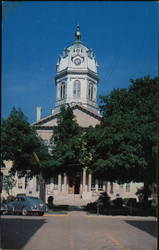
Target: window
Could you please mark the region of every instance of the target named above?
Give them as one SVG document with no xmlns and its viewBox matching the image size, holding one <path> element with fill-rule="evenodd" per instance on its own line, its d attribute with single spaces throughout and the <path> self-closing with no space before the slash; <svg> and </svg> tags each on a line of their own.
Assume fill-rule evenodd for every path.
<svg viewBox="0 0 159 250">
<path fill-rule="evenodd" d="M 28 179 L 29 178 L 25 177 L 25 190 L 27 188 L 28 184 Z"/>
<path fill-rule="evenodd" d="M 94 83 L 90 82 L 88 88 L 88 98 L 91 100 L 93 100 L 94 96 L 94 91 L 93 84 Z"/>
<path fill-rule="evenodd" d="M 18 178 L 18 188 L 21 189 L 22 189 L 22 178 Z"/>
<path fill-rule="evenodd" d="M 73 96 L 80 97 L 80 81 L 79 80 L 75 80 L 74 82 L 73 89 Z"/>
<path fill-rule="evenodd" d="M 37 176 L 36 178 L 36 192 L 38 192 L 40 188 L 39 178 Z"/>
<path fill-rule="evenodd" d="M 130 192 L 130 183 L 127 183 L 126 186 L 126 192 Z"/>
<path fill-rule="evenodd" d="M 113 183 L 111 181 L 110 186 L 110 193 L 113 194 L 114 193 L 113 188 Z"/>
<path fill-rule="evenodd" d="M 60 86 L 60 99 L 64 99 L 66 95 L 66 88 L 65 83 L 62 83 Z"/>
</svg>

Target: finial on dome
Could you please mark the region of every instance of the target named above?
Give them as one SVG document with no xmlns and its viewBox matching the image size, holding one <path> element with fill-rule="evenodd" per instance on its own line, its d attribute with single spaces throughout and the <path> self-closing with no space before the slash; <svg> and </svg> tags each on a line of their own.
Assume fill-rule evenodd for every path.
<svg viewBox="0 0 159 250">
<path fill-rule="evenodd" d="M 80 42 L 81 40 L 81 36 L 80 27 L 78 23 L 76 29 L 75 33 L 75 37 L 76 41 Z"/>
</svg>

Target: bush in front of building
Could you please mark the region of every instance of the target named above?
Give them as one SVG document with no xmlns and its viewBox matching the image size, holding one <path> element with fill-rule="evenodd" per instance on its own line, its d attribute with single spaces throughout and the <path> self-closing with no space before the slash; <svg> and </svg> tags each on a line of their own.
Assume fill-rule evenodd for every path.
<svg viewBox="0 0 159 250">
<path fill-rule="evenodd" d="M 105 209 L 110 209 L 111 205 L 110 200 L 110 198 L 106 192 L 101 192 L 99 197 L 97 201 L 93 202 L 87 204 L 86 209 L 87 211 L 91 212 L 95 212 L 95 213 L 99 211 L 99 212 L 104 210 Z"/>
<path fill-rule="evenodd" d="M 6 203 L 10 202 L 15 200 L 16 197 L 12 195 L 8 195 L 10 196 L 7 196 L 7 198 L 3 198 L 3 202 Z"/>
<path fill-rule="evenodd" d="M 53 196 L 49 196 L 48 199 L 48 208 L 51 209 L 54 207 L 53 203 L 54 197 Z"/>
<path fill-rule="evenodd" d="M 113 203 L 114 208 L 122 208 L 123 204 L 123 199 L 120 197 L 117 198 L 112 201 Z"/>
</svg>

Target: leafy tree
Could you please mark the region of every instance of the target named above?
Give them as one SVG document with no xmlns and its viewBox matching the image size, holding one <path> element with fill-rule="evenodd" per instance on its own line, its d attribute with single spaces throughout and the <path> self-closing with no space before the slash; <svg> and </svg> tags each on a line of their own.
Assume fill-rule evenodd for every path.
<svg viewBox="0 0 159 250">
<path fill-rule="evenodd" d="M 47 166 L 50 167 L 50 168 L 48 172 L 51 176 L 52 175 L 60 173 L 67 173 L 67 175 L 71 176 L 75 176 L 81 169 L 84 163 L 83 159 L 86 152 L 83 141 L 83 134 L 82 130 L 77 123 L 71 107 L 69 105 L 67 106 L 62 106 L 57 122 L 57 126 L 54 126 L 53 131 L 53 135 L 51 139 L 52 151 L 51 155 L 52 153 L 51 159 L 47 162 Z"/>
<path fill-rule="evenodd" d="M 16 182 L 16 181 L 12 175 L 10 174 L 11 175 L 3 176 L 3 189 L 8 193 L 6 194 L 10 195 L 10 189 L 11 191 L 14 186 L 15 188 Z"/>
<path fill-rule="evenodd" d="M 93 158 L 91 166 L 90 166 L 95 173 L 100 176 L 104 176 L 108 181 L 116 181 L 121 183 L 133 181 L 144 182 L 146 192 L 145 193 L 145 202 L 148 197 L 148 186 L 154 182 L 156 182 L 157 148 L 157 109 L 158 87 L 158 79 L 154 78 L 146 77 L 142 79 L 131 80 L 131 84 L 129 88 L 125 89 L 117 89 L 112 91 L 109 95 L 101 97 L 101 109 L 103 117 L 101 125 L 95 128 L 89 128 L 87 135 L 87 141 L 89 150 L 91 150 Z"/>
<path fill-rule="evenodd" d="M 40 172 L 43 176 L 45 172 L 43 162 L 48 159 L 49 156 L 47 148 L 44 144 L 42 140 L 37 134 L 34 128 L 31 127 L 22 111 L 19 109 L 13 108 L 8 118 L 6 119 L 2 119 L 1 128 L 1 157 L 2 161 L 7 160 L 11 160 L 13 164 L 10 171 L 11 174 L 15 174 L 17 172 L 20 177 L 27 175 L 29 177 L 40 174 Z M 41 160 L 39 162 L 36 157 Z"/>
</svg>

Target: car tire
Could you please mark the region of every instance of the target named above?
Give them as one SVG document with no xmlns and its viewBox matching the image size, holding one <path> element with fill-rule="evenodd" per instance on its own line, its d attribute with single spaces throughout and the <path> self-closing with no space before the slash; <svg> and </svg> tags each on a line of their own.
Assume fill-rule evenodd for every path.
<svg viewBox="0 0 159 250">
<path fill-rule="evenodd" d="M 40 216 L 43 216 L 44 214 L 44 212 L 38 212 L 39 217 Z"/>
<path fill-rule="evenodd" d="M 22 215 L 25 216 L 28 214 L 28 213 L 25 207 L 24 209 L 23 207 L 22 211 Z"/>
</svg>

